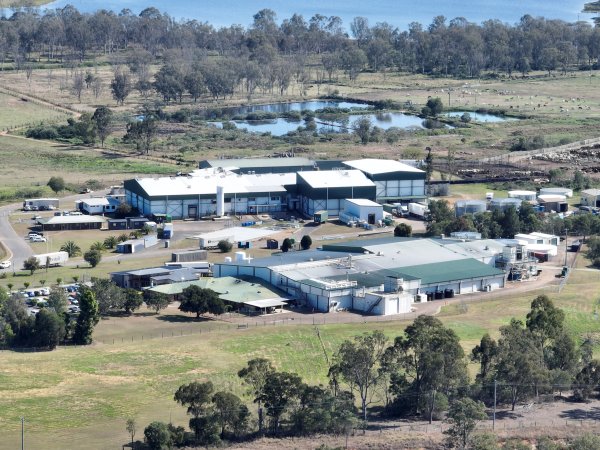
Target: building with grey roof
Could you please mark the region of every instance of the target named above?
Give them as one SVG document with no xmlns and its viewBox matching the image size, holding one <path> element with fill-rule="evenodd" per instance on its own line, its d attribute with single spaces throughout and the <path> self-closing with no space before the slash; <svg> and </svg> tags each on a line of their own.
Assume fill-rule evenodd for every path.
<svg viewBox="0 0 600 450">
<path fill-rule="evenodd" d="M 84 215 L 76 215 L 74 216 L 70 215 L 68 216 L 54 216 L 46 218 L 37 219 L 37 222 L 41 227 L 43 231 L 79 230 L 94 229 L 101 229 L 106 222 L 104 218 Z"/>
<path fill-rule="evenodd" d="M 197 218 L 211 215 L 238 214 L 255 214 L 288 211 L 297 211 L 308 217 L 321 210 L 328 210 L 330 216 L 338 216 L 344 205 L 344 200 L 360 198 L 381 202 L 393 200 L 406 202 L 424 198 L 425 172 L 398 161 L 369 159 L 342 162 L 336 161 L 326 164 L 303 158 L 261 158 L 263 159 L 209 160 L 201 162 L 202 168 L 181 176 L 154 178 L 140 178 L 124 181 L 125 201 L 144 215 L 166 214 L 176 219 Z"/>
<path fill-rule="evenodd" d="M 390 202 L 409 202 L 421 200 L 426 198 L 425 189 L 425 182 L 426 174 L 424 171 L 399 161 L 380 159 L 360 159 L 360 160 L 343 161 L 344 166 L 361 171 L 376 185 L 376 200 L 381 203 Z"/>
<path fill-rule="evenodd" d="M 482 241 L 464 243 L 454 240 L 416 239 L 401 239 L 394 238 L 326 245 L 322 251 L 316 250 L 284 253 L 267 258 L 217 263 L 213 265 L 214 277 L 231 276 L 251 276 L 259 278 L 283 290 L 298 301 L 317 310 L 325 312 L 343 309 L 349 309 L 378 314 L 397 314 L 406 310 L 405 296 L 400 293 L 413 297 L 419 294 L 435 297 L 491 290 L 504 287 L 505 272 L 494 267 L 495 256 L 502 253 L 504 245 L 491 241 L 487 245 Z"/>
</svg>

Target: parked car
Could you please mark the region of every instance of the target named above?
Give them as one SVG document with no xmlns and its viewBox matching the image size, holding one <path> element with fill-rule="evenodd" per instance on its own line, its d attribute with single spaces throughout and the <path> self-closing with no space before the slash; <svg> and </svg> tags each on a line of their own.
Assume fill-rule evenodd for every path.
<svg viewBox="0 0 600 450">
<path fill-rule="evenodd" d="M 32 236 L 30 239 L 30 241 L 35 242 L 47 242 L 47 239 L 45 237 L 41 236 Z"/>
<path fill-rule="evenodd" d="M 39 236 L 43 236 L 44 234 L 43 232 L 37 231 L 29 231 L 28 236 L 36 235 Z"/>
<path fill-rule="evenodd" d="M 11 265 L 12 265 L 10 260 L 8 260 L 0 262 L 0 268 L 2 269 L 6 269 L 11 267 Z"/>
</svg>

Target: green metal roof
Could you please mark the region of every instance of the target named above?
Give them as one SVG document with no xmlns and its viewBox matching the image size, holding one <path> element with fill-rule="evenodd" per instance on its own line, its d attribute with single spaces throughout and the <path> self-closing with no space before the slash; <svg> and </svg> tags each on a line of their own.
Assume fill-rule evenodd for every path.
<svg viewBox="0 0 600 450">
<path fill-rule="evenodd" d="M 195 281 L 174 283 L 170 284 L 157 286 L 149 289 L 154 292 L 162 293 L 168 295 L 175 295 L 179 294 L 187 287 L 194 285 L 217 292 L 222 300 L 235 303 L 243 303 L 251 301 L 270 299 L 285 297 L 285 295 L 273 289 L 261 280 L 254 278 L 248 278 L 224 277 L 218 278 L 206 277 Z"/>
<path fill-rule="evenodd" d="M 461 259 L 450 262 L 444 262 L 404 267 L 397 269 L 406 275 L 421 279 L 421 286 L 475 278 L 496 277 L 504 274 L 503 271 L 471 258 L 466 259 Z"/>
</svg>

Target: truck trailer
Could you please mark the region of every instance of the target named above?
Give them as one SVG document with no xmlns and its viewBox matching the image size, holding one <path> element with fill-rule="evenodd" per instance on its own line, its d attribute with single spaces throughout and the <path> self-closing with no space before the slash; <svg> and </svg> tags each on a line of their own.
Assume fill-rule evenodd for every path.
<svg viewBox="0 0 600 450">
<path fill-rule="evenodd" d="M 59 252 L 54 252 L 43 254 L 33 255 L 38 261 L 41 267 L 46 267 L 46 266 L 50 267 L 59 266 L 63 264 L 68 261 L 69 257 L 68 253 L 65 251 L 57 251 Z"/>
<path fill-rule="evenodd" d="M 408 207 L 408 211 L 410 215 L 418 218 L 425 219 L 426 215 L 428 212 L 428 208 L 426 205 L 419 203 L 409 203 Z"/>
</svg>

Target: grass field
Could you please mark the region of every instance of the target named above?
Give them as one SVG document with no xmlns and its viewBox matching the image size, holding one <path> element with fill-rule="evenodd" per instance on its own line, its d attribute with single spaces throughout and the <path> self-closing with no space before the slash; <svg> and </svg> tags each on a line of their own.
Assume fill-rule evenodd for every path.
<svg viewBox="0 0 600 450">
<path fill-rule="evenodd" d="M 65 121 L 68 115 L 63 112 L 57 111 L 47 107 L 6 94 L 0 93 L 0 129 L 6 130 L 27 125 L 33 125 L 42 122 L 52 122 Z"/>
<path fill-rule="evenodd" d="M 309 383 L 325 382 L 327 364 L 313 327 L 296 325 L 262 326 L 239 330 L 226 323 L 190 320 L 171 307 L 158 316 L 143 310 L 133 318 L 112 317 L 101 321 L 95 332 L 96 344 L 90 347 L 63 348 L 47 353 L 1 352 L 3 363 L 0 369 L 0 424 L 6 432 L 8 443 L 16 443 L 19 436 L 19 418 L 24 415 L 28 420 L 28 448 L 64 448 L 88 440 L 93 448 L 113 448 L 126 442 L 124 427 L 125 418 L 134 415 L 142 426 L 152 420 L 171 420 L 185 425 L 187 421 L 183 410 L 172 401 L 173 392 L 181 384 L 194 380 L 211 379 L 219 389 L 227 389 L 242 395 L 243 391 L 235 374 L 250 358 L 261 356 L 271 358 L 279 369 L 297 372 Z M 486 331 L 497 336 L 499 326 L 508 323 L 511 317 L 523 318 L 536 291 L 522 295 L 488 299 L 465 305 L 444 307 L 440 319 L 457 332 L 465 349 L 468 353 Z M 569 328 L 578 338 L 599 336 L 600 323 L 593 314 L 600 280 L 600 272 L 585 270 L 587 262 L 581 259 L 570 280 L 561 294 L 549 293 L 550 297 L 565 311 Z M 401 333 L 406 322 L 389 322 L 319 325 L 320 332 L 327 352 L 331 356 L 342 340 L 364 332 L 381 329 L 391 338 Z"/>
</svg>

